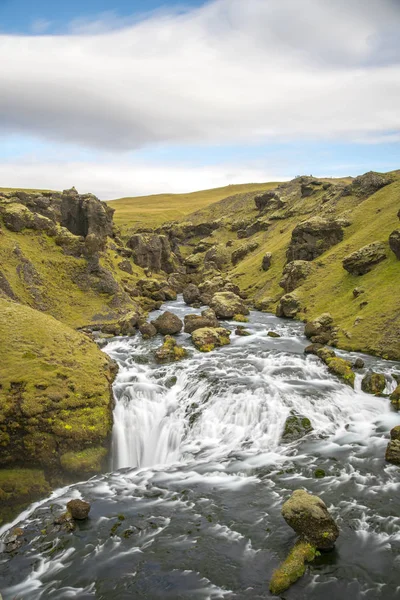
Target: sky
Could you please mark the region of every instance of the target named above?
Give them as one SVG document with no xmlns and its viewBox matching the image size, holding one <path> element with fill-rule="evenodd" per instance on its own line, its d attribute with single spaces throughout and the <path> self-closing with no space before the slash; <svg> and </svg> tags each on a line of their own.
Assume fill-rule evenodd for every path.
<svg viewBox="0 0 400 600">
<path fill-rule="evenodd" d="M 237 183 L 286 180 L 302 174 L 321 176 L 354 176 L 369 170 L 390 171 L 400 167 L 400 0 L 209 0 L 184 0 L 180 3 L 158 0 L 69 0 L 67 4 L 46 0 L 0 0 L 0 187 L 17 187 L 63 189 L 75 185 L 80 192 L 93 192 L 102 199 L 167 192 L 185 192 Z"/>
</svg>

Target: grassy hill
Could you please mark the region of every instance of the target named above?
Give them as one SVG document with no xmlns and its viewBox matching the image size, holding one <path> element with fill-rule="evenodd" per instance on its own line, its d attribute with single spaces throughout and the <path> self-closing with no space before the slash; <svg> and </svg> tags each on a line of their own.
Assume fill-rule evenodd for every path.
<svg viewBox="0 0 400 600">
<path fill-rule="evenodd" d="M 269 189 L 277 184 L 269 182 L 270 183 L 257 183 L 230 185 L 224 187 L 183 194 L 164 194 L 116 199 L 107 203 L 115 210 L 114 220 L 117 226 L 121 228 L 123 233 L 143 227 L 157 227 L 168 221 L 179 220 L 189 214 L 207 207 L 229 196 L 237 194 Z"/>
</svg>

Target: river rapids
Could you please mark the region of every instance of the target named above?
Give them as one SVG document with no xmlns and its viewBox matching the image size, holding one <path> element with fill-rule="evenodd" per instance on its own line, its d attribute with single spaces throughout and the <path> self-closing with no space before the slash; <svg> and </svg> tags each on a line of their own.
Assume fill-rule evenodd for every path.
<svg viewBox="0 0 400 600">
<path fill-rule="evenodd" d="M 267 586 L 272 573 L 297 539 L 280 514 L 281 506 L 294 489 L 301 487 L 322 497 L 341 528 L 335 551 L 319 556 L 302 579 L 281 596 L 290 600 L 391 600 L 400 596 L 400 469 L 383 461 L 390 429 L 400 422 L 388 399 L 364 394 L 360 387 L 362 374 L 357 375 L 355 391 L 338 380 L 316 356 L 304 356 L 303 325 L 253 311 L 248 326 L 250 337 L 231 336 L 231 345 L 205 355 L 194 349 L 187 334 L 177 336 L 178 342 L 189 350 L 189 358 L 179 363 L 159 366 L 152 357 L 162 338 L 144 341 L 140 337 L 111 339 L 105 350 L 121 367 L 114 385 L 115 401 L 111 472 L 55 491 L 50 498 L 34 504 L 1 532 L 17 525 L 25 530 L 26 544 L 14 555 L 0 553 L 0 591 L 4 600 L 65 600 L 70 598 L 109 600 L 216 600 L 220 599 L 257 600 L 272 598 Z M 46 526 L 71 498 L 84 498 L 93 504 L 89 520 L 78 525 L 74 533 L 46 533 Z M 282 443 L 282 434 L 287 416 L 298 413 L 310 418 L 314 431 L 296 442 Z M 365 356 L 366 366 L 387 374 L 387 393 L 396 385 L 390 374 L 400 370 L 400 364 Z M 180 316 L 199 311 L 186 307 L 181 300 L 162 306 Z M 279 339 L 266 336 L 269 329 L 281 334 Z M 326 477 L 317 479 L 315 469 L 324 469 Z M 355 358 L 355 354 L 338 352 L 339 356 Z M 236 324 L 229 322 L 225 325 L 233 330 Z"/>
</svg>

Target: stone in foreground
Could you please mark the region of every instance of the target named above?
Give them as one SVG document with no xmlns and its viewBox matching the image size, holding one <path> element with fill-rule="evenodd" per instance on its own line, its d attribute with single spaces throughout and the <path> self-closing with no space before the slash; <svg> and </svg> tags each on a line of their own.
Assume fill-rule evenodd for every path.
<svg viewBox="0 0 400 600">
<path fill-rule="evenodd" d="M 317 548 L 321 550 L 328 550 L 332 549 L 339 534 L 339 530 L 333 518 L 330 514 L 324 502 L 318 497 L 313 495 L 302 489 L 299 489 L 294 491 L 291 497 L 284 504 L 282 508 L 282 515 L 287 523 L 301 538 Z"/>
<path fill-rule="evenodd" d="M 172 336 L 167 335 L 162 346 L 156 350 L 155 354 L 156 362 L 162 363 L 175 362 L 181 360 L 187 356 L 187 351 L 183 348 L 177 344 L 176 340 Z"/>
<path fill-rule="evenodd" d="M 303 576 L 306 570 L 306 563 L 313 561 L 316 555 L 316 548 L 311 544 L 305 541 L 300 540 L 295 545 L 284 562 L 274 571 L 271 579 L 269 588 L 271 593 L 275 595 L 280 595 L 285 591 L 300 578 Z"/>
<path fill-rule="evenodd" d="M 163 335 L 173 335 L 179 333 L 183 329 L 183 324 L 179 317 L 170 311 L 166 311 L 151 323 L 156 328 L 157 332 Z"/>
<path fill-rule="evenodd" d="M 91 505 L 87 502 L 79 499 L 75 499 L 68 502 L 67 504 L 67 508 L 73 519 L 78 520 L 83 520 L 87 519 L 90 511 Z"/>
<path fill-rule="evenodd" d="M 250 311 L 249 310 L 241 298 L 232 292 L 219 292 L 214 295 L 211 302 L 211 307 L 215 312 L 217 317 L 223 319 L 232 319 L 236 314 L 248 315 Z"/>
<path fill-rule="evenodd" d="M 202 352 L 209 352 L 213 350 L 217 347 L 221 347 L 230 344 L 230 331 L 222 327 L 214 328 L 207 327 L 205 328 L 198 329 L 192 333 L 192 340 L 194 345 Z"/>
<path fill-rule="evenodd" d="M 383 392 L 386 386 L 386 380 L 384 375 L 370 371 L 365 376 L 362 381 L 361 386 L 362 390 L 366 393 L 375 394 L 375 395 L 380 394 Z"/>
</svg>

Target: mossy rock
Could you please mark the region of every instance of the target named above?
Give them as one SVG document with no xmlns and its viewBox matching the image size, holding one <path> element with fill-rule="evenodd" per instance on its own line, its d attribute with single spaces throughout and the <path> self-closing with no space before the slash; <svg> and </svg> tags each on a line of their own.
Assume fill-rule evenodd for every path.
<svg viewBox="0 0 400 600">
<path fill-rule="evenodd" d="M 282 437 L 282 441 L 287 442 L 291 442 L 301 438 L 310 433 L 313 429 L 311 422 L 308 418 L 302 415 L 290 415 L 286 420 Z"/>
<path fill-rule="evenodd" d="M 209 352 L 213 350 L 217 347 L 225 346 L 230 344 L 230 331 L 221 327 L 216 328 L 206 327 L 195 330 L 192 334 L 192 340 L 197 349 L 203 352 Z"/>
<path fill-rule="evenodd" d="M 157 362 L 162 363 L 175 362 L 183 359 L 187 357 L 187 351 L 183 348 L 177 344 L 176 340 L 172 336 L 167 335 L 162 346 L 155 351 L 155 357 Z"/>
<path fill-rule="evenodd" d="M 377 395 L 383 392 L 386 386 L 386 380 L 383 374 L 376 373 L 371 371 L 366 374 L 362 381 L 361 386 L 362 390 L 366 393 L 373 394 Z"/>
<path fill-rule="evenodd" d="M 249 320 L 245 315 L 241 314 L 235 314 L 232 320 L 236 322 L 243 323 L 247 323 Z"/>
<path fill-rule="evenodd" d="M 299 579 L 303 576 L 306 570 L 306 563 L 312 562 L 316 556 L 316 548 L 310 543 L 300 540 L 295 545 L 283 563 L 274 572 L 271 579 L 269 587 L 270 592 L 275 595 L 280 595 L 285 591 Z"/>
<path fill-rule="evenodd" d="M 16 516 L 29 504 L 45 496 L 50 493 L 51 487 L 46 479 L 43 471 L 38 469 L 21 469 L 4 469 L 0 470 L 0 525 L 4 522 L 9 522 Z"/>
<path fill-rule="evenodd" d="M 76 452 L 68 452 L 60 456 L 60 462 L 62 467 L 66 472 L 76 476 L 91 475 L 100 472 L 105 466 L 105 459 L 107 458 L 108 452 L 106 448 L 102 447 L 91 447 L 84 450 Z"/>
<path fill-rule="evenodd" d="M 328 366 L 329 371 L 334 374 L 338 376 L 343 382 L 350 386 L 354 388 L 355 374 L 352 369 L 352 366 L 350 362 L 338 357 L 334 357 L 332 358 L 327 358 L 325 361 Z"/>
<path fill-rule="evenodd" d="M 391 395 L 390 398 L 392 406 L 398 410 L 400 409 L 400 384 L 399 384 Z"/>
</svg>

